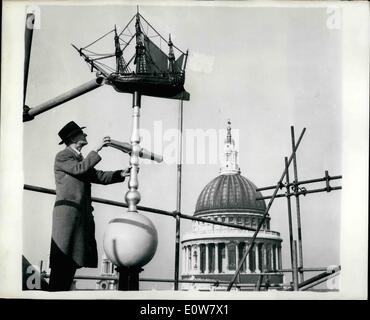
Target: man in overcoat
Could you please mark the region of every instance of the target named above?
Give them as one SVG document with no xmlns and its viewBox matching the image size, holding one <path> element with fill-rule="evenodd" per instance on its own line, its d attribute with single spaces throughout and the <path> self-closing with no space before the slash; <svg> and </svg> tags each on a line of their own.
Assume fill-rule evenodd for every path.
<svg viewBox="0 0 370 320">
<path fill-rule="evenodd" d="M 87 143 L 86 135 L 83 131 L 84 127 L 80 127 L 72 120 L 60 130 L 58 134 L 62 141 L 58 144 L 65 144 L 66 148 L 56 154 L 54 168 L 56 188 L 56 199 L 53 212 L 52 235 L 50 254 L 50 274 L 49 291 L 66 291 L 70 289 L 76 270 L 82 267 L 89 267 L 96 268 L 98 262 L 94 218 L 92 213 L 93 209 L 91 202 L 91 183 L 110 184 L 124 181 L 126 176 L 129 176 L 130 168 L 114 171 L 101 171 L 94 168 L 101 160 L 99 151 L 110 141 L 110 137 L 105 137 L 100 145 L 94 150 L 89 152 L 84 159 L 80 151 Z"/>
</svg>

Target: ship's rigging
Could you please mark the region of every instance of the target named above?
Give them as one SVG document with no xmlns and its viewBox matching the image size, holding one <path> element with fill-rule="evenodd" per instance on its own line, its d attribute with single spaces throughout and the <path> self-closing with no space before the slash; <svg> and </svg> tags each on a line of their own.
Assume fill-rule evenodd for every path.
<svg viewBox="0 0 370 320">
<path fill-rule="evenodd" d="M 130 93 L 138 91 L 145 95 L 186 100 L 189 100 L 189 95 L 184 88 L 186 63 L 188 55 L 188 51 L 184 52 L 172 43 L 171 36 L 166 40 L 138 11 L 130 20 L 120 33 L 116 26 L 111 30 L 89 44 L 80 48 L 72 44 L 90 67 L 91 72 L 95 71 L 106 78 L 107 83 L 113 86 L 117 91 Z M 108 36 L 113 36 L 114 52 L 110 53 L 98 53 L 98 51 L 103 50 L 102 43 Z M 167 48 L 167 54 L 163 48 L 165 45 Z M 135 28 L 135 32 L 131 32 L 132 28 Z"/>
</svg>

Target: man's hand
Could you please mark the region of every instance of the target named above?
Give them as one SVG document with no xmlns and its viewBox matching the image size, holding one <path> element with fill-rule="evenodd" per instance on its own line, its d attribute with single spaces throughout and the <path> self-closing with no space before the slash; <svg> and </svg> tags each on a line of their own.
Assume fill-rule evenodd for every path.
<svg viewBox="0 0 370 320">
<path fill-rule="evenodd" d="M 132 167 L 130 166 L 125 169 L 121 171 L 121 176 L 124 177 L 129 177 L 130 175 L 131 169 Z"/>
<path fill-rule="evenodd" d="M 96 148 L 96 152 L 99 152 L 102 148 L 107 146 L 107 144 L 111 142 L 111 138 L 109 136 L 105 136 L 107 137 L 104 137 L 102 143 L 98 145 L 97 150 Z"/>
</svg>

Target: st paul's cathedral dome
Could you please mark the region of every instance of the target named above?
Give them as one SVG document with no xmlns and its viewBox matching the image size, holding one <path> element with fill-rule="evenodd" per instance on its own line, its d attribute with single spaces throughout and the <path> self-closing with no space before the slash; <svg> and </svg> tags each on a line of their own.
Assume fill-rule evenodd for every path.
<svg viewBox="0 0 370 320">
<path fill-rule="evenodd" d="M 194 212 L 195 216 L 210 220 L 249 227 L 251 230 L 242 229 L 196 221 L 192 221 L 192 231 L 184 235 L 182 239 L 182 280 L 200 280 L 204 283 L 183 284 L 182 290 L 194 289 L 201 290 L 225 290 L 226 284 L 230 281 L 239 265 L 246 250 L 250 245 L 254 232 L 260 222 L 266 209 L 266 204 L 254 183 L 242 175 L 237 160 L 238 152 L 231 134 L 231 124 L 229 120 L 227 128 L 227 135 L 224 145 L 224 162 L 220 170 L 220 174 L 206 185 L 199 195 Z M 264 273 L 264 280 L 272 284 L 281 284 L 283 280 L 283 274 L 277 270 L 282 270 L 281 245 L 282 240 L 279 232 L 270 230 L 270 218 L 268 214 L 255 240 L 252 248 L 243 264 L 236 286 L 239 290 L 249 290 L 255 286 L 261 274 Z M 211 285 L 213 280 L 218 285 Z"/>
</svg>

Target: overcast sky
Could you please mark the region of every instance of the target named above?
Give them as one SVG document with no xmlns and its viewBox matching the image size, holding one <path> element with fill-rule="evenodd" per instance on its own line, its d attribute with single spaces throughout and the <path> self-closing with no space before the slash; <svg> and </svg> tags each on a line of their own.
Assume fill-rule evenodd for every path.
<svg viewBox="0 0 370 320">
<path fill-rule="evenodd" d="M 341 12 L 328 11 L 324 8 L 277 8 L 140 6 L 140 12 L 164 37 L 170 32 L 175 45 L 190 52 L 185 87 L 191 96 L 190 102 L 184 102 L 184 129 L 225 129 L 227 119 L 231 119 L 233 129 L 239 132 L 239 164 L 243 175 L 260 187 L 275 184 L 280 177 L 284 166 L 284 157 L 291 154 L 290 126 L 294 124 L 297 136 L 305 126 L 307 130 L 297 154 L 299 179 L 323 178 L 325 169 L 332 175 L 340 175 L 342 171 L 341 123 L 342 115 L 341 24 L 329 20 Z M 136 6 L 92 6 L 74 7 L 41 6 L 41 28 L 34 32 L 26 103 L 31 107 L 92 79 L 94 75 L 70 45 L 84 46 L 113 28 L 114 24 L 122 28 L 136 12 Z M 104 86 L 36 117 L 33 121 L 24 123 L 24 183 L 55 189 L 53 172 L 54 156 L 61 148 L 57 133 L 70 119 L 87 128 L 89 145 L 82 150 L 85 155 L 106 135 L 121 141 L 129 141 L 131 132 L 131 95 L 118 93 L 109 86 Z M 304 255 L 304 265 L 308 267 L 322 267 L 340 263 L 339 248 L 340 242 L 341 190 L 326 194 L 315 194 L 300 198 Z M 55 196 L 24 191 L 24 251 L 24 255 L 34 264 L 47 259 L 50 243 L 52 210 Z M 176 164 L 143 164 L 139 177 L 142 198 L 140 205 L 173 211 L 176 205 Z M 175 224 L 172 218 L 145 213 L 154 223 L 160 236 L 157 252 L 152 261 L 145 267 L 141 277 L 172 278 L 174 270 L 174 246 Z M 182 213 L 192 215 L 198 196 L 205 185 L 218 175 L 220 164 L 184 164 L 183 169 Z M 160 121 L 164 131 L 177 127 L 178 101 L 146 97 L 142 98 L 141 127 L 154 133 L 154 123 Z M 271 209 L 271 229 L 280 232 L 283 239 L 283 268 L 290 267 L 286 198 L 276 199 Z M 109 220 L 123 214 L 125 210 L 94 203 L 99 256 L 103 255 L 102 236 Z M 101 153 L 103 159 L 96 168 L 105 170 L 122 168 L 128 165 L 129 157 L 113 149 L 104 149 Z M 93 186 L 93 196 L 122 201 L 127 190 L 127 183 L 109 186 Z M 142 288 L 169 288 L 169 284 L 141 283 Z M 82 269 L 79 274 L 98 274 L 99 269 Z M 190 230 L 190 222 L 182 221 L 181 234 Z M 163 141 L 164 149 L 172 141 Z M 308 189 L 325 185 L 307 185 Z M 79 284 L 85 288 L 91 283 Z"/>
</svg>

